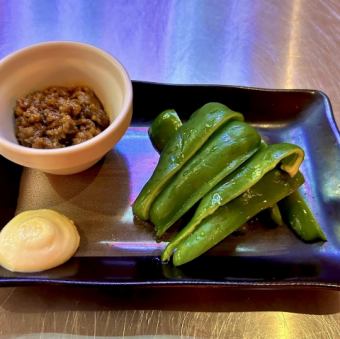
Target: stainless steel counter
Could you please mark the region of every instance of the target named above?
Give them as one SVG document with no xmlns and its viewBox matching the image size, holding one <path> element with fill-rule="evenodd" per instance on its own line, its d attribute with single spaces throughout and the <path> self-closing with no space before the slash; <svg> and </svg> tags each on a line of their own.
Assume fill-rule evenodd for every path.
<svg viewBox="0 0 340 339">
<path fill-rule="evenodd" d="M 322 90 L 330 97 L 338 125 L 340 125 L 340 102 L 339 98 L 340 80 L 340 2 L 336 0 L 293 0 L 289 1 L 229 0 L 163 1 L 159 0 L 129 1 L 76 0 L 59 1 L 0 0 L 0 57 L 27 45 L 48 40 L 74 40 L 89 43 L 104 49 L 119 58 L 126 67 L 132 79 L 172 83 L 209 83 L 281 88 L 310 88 Z M 73 334 L 91 336 L 172 335 L 185 337 L 240 338 L 340 338 L 340 292 L 312 290 L 258 291 L 194 288 L 121 289 L 73 288 L 51 286 L 40 287 L 2 288 L 0 292 L 0 336 L 5 337 L 33 334 L 51 337 L 48 333 Z"/>
</svg>

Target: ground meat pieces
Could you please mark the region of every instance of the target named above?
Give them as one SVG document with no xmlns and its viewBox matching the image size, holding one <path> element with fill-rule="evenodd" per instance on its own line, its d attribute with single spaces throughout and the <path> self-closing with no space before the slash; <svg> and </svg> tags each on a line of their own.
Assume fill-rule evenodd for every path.
<svg viewBox="0 0 340 339">
<path fill-rule="evenodd" d="M 38 91 L 18 99 L 14 110 L 16 125 L 16 137 L 21 145 L 34 148 L 59 148 L 77 144 L 90 139 L 97 135 L 109 125 L 109 119 L 100 102 L 92 90 L 87 87 L 51 87 L 42 91 Z"/>
</svg>

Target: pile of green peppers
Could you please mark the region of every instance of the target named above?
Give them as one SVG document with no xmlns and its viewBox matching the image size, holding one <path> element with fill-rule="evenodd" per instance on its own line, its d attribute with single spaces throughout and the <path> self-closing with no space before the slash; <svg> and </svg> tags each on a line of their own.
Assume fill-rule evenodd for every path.
<svg viewBox="0 0 340 339">
<path fill-rule="evenodd" d="M 152 222 L 155 227 L 157 237 L 161 236 L 187 212 L 195 206 L 193 217 L 171 240 L 162 254 L 162 261 L 169 261 L 172 255 L 175 267 L 184 264 L 196 258 L 214 246 L 249 220 L 263 210 L 268 209 L 274 222 L 288 224 L 303 241 L 327 240 L 325 235 L 305 202 L 297 190 L 304 182 L 304 178 L 299 169 L 304 157 L 304 151 L 297 145 L 285 143 L 267 145 L 261 138 L 257 130 L 245 122 L 242 114 L 233 111 L 221 103 L 211 102 L 203 106 L 193 113 L 187 122 L 182 123 L 175 110 L 166 110 L 155 119 L 149 129 L 149 135 L 153 145 L 160 154 L 159 162 L 151 177 L 143 188 L 133 205 L 133 212 L 138 218 Z"/>
</svg>

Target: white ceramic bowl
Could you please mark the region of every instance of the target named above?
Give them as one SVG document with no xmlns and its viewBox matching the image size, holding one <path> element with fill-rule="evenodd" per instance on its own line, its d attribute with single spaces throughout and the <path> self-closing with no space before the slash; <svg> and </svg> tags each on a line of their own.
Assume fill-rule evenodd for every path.
<svg viewBox="0 0 340 339">
<path fill-rule="evenodd" d="M 38 169 L 47 173 L 60 174 L 73 174 L 87 169 L 100 159 L 116 144 L 126 131 L 130 123 L 132 114 L 132 83 L 127 73 L 121 64 L 114 58 L 102 50 L 86 44 L 71 42 L 47 42 L 22 49 L 6 57 L 0 61 L 0 154 L 10 160 L 23 166 Z M 34 149 L 19 145 L 15 136 L 14 106 L 17 98 L 25 95 L 35 90 L 41 90 L 50 86 L 74 86 L 83 85 L 90 87 L 97 95 L 109 117 L 111 122 L 109 126 L 97 136 L 80 144 L 57 149 Z"/>
</svg>

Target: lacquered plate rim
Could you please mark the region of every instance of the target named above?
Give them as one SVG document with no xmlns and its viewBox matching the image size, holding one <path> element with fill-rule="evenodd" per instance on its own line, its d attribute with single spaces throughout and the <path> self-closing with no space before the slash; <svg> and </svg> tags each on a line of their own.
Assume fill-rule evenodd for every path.
<svg viewBox="0 0 340 339">
<path fill-rule="evenodd" d="M 340 145 L 340 125 L 338 128 L 332 106 L 331 101 L 328 95 L 323 91 L 319 89 L 305 88 L 271 88 L 251 86 L 234 85 L 224 84 L 217 84 L 213 83 L 203 84 L 196 83 L 192 84 L 184 83 L 169 83 L 171 82 L 162 83 L 150 81 L 132 80 L 133 84 L 161 86 L 178 87 L 189 87 L 224 88 L 237 89 L 256 92 L 283 93 L 289 93 L 293 94 L 300 93 L 307 93 L 311 95 L 317 95 L 321 96 L 327 108 L 326 111 L 326 116 L 329 122 L 335 136 L 339 145 Z"/>
</svg>

